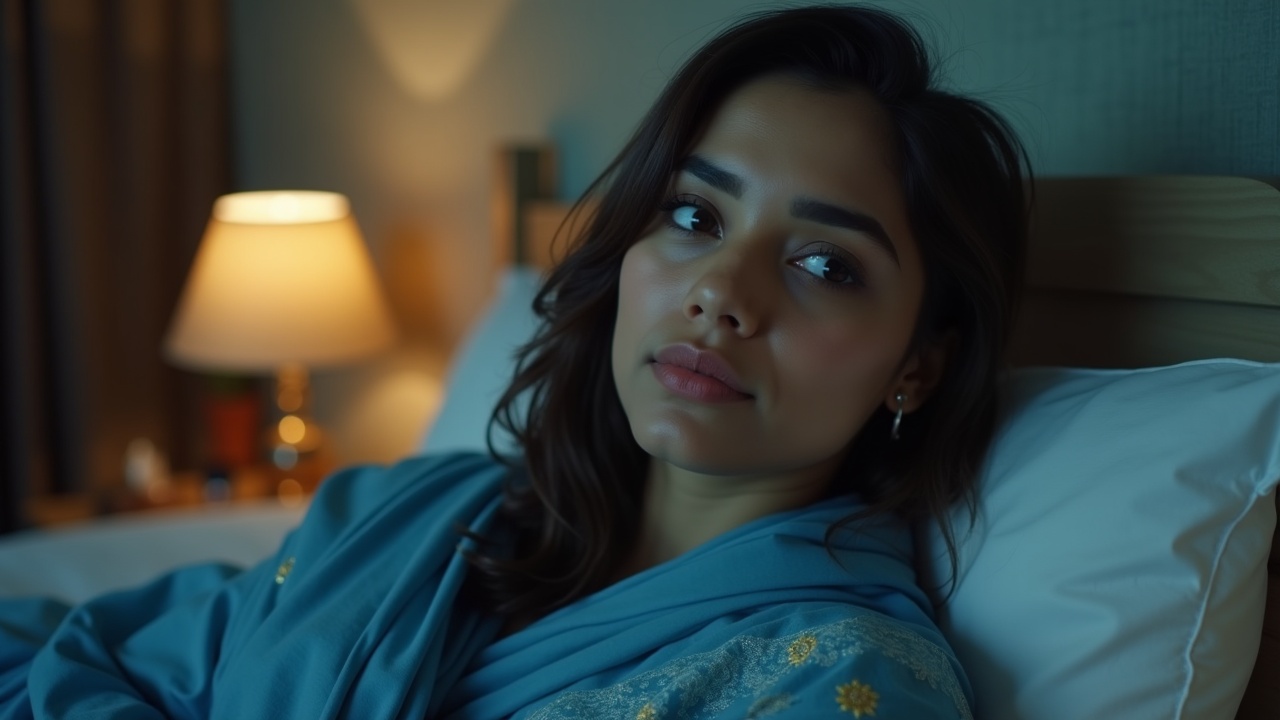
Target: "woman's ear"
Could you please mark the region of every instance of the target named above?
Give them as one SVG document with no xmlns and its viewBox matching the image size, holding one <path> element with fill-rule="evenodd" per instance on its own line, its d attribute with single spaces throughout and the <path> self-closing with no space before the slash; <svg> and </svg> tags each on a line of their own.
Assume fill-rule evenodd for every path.
<svg viewBox="0 0 1280 720">
<path fill-rule="evenodd" d="M 954 331 L 949 331 L 941 338 L 926 345 L 912 353 L 889 387 L 885 399 L 885 406 L 891 412 L 897 413 L 898 407 L 897 395 L 901 394 L 905 396 L 902 406 L 904 414 L 914 412 L 926 402 L 941 381 L 949 357 L 956 343 L 957 339 Z"/>
</svg>

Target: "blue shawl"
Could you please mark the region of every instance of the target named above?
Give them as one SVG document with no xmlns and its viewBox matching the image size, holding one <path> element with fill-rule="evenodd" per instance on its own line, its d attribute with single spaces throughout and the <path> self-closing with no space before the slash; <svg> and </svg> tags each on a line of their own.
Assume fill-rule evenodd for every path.
<svg viewBox="0 0 1280 720">
<path fill-rule="evenodd" d="M 970 717 L 967 685 L 949 647 L 934 626 L 927 597 L 914 585 L 908 530 L 885 520 L 837 535 L 830 554 L 823 541 L 827 525 L 858 508 L 852 499 L 838 499 L 751 522 L 676 558 L 575 602 L 500 640 L 501 621 L 457 600 L 467 569 L 457 528 L 491 531 L 507 470 L 480 455 L 455 454 L 410 460 L 390 468 L 357 468 L 337 474 L 323 484 L 301 526 L 287 538 L 275 556 L 245 571 L 214 564 L 184 568 L 135 590 L 106 595 L 73 609 L 36 599 L 0 599 L 0 718 L 447 718 L 451 720 L 584 718 L 839 717 Z"/>
</svg>

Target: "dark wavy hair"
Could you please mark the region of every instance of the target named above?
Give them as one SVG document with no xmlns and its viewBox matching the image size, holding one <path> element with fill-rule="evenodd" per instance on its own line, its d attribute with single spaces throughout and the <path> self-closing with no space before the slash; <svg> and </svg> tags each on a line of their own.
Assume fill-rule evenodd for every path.
<svg viewBox="0 0 1280 720">
<path fill-rule="evenodd" d="M 955 543 L 948 511 L 961 500 L 972 510 L 974 480 L 995 428 L 998 374 L 1020 291 L 1029 205 L 1023 180 L 1031 175 L 1025 152 L 1007 123 L 984 103 L 939 89 L 924 43 L 910 26 L 884 10 L 854 6 L 816 6 L 749 15 L 711 40 L 685 63 L 658 98 L 618 156 L 592 184 L 574 209 L 585 227 L 564 259 L 553 269 L 533 305 L 543 324 L 519 355 L 515 373 L 490 422 L 514 435 L 524 455 L 506 460 L 524 469 L 508 487 L 503 512 L 516 536 L 514 553 L 483 544 L 470 555 L 472 588 L 486 607 L 509 617 L 532 619 L 609 584 L 637 535 L 648 457 L 635 441 L 617 394 L 609 358 L 617 309 L 620 268 L 625 253 L 653 221 L 673 177 L 726 97 L 748 82 L 766 75 L 786 75 L 822 91 L 868 90 L 889 114 L 895 133 L 897 163 L 911 227 L 923 260 L 926 290 L 910 349 L 949 339 L 948 358 L 941 381 L 929 401 L 903 425 L 900 441 L 889 442 L 891 415 L 881 406 L 860 432 L 832 484 L 832 491 L 860 493 L 868 510 L 836 526 L 870 515 L 894 512 L 910 520 L 933 518 L 942 526 L 954 569 Z"/>
</svg>

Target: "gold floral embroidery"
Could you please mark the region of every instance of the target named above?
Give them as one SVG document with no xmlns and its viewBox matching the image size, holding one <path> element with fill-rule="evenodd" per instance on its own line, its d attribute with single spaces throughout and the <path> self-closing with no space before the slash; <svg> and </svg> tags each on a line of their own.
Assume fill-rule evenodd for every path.
<svg viewBox="0 0 1280 720">
<path fill-rule="evenodd" d="M 280 565 L 275 576 L 274 580 L 276 584 L 283 584 L 293 568 L 295 561 L 295 557 L 289 557 Z"/>
<path fill-rule="evenodd" d="M 842 710 L 853 714 L 855 718 L 860 718 L 864 715 L 874 716 L 878 704 L 879 696 L 869 685 L 862 683 L 857 680 L 851 680 L 849 683 L 838 685 L 836 689 L 836 702 Z"/>
<path fill-rule="evenodd" d="M 651 703 L 648 703 L 640 708 L 635 717 L 635 720 L 656 720 L 658 716 L 657 712 Z"/>
<path fill-rule="evenodd" d="M 816 647 L 817 641 L 814 635 L 810 634 L 804 634 L 791 643 L 787 649 L 787 654 L 790 665 L 795 666 L 799 666 L 805 662 Z"/>
<path fill-rule="evenodd" d="M 920 634 L 891 619 L 871 614 L 813 627 L 774 639 L 740 635 L 712 650 L 679 657 L 603 688 L 564 692 L 530 714 L 526 720 L 561 720 L 584 718 L 635 718 L 650 705 L 655 720 L 662 714 L 697 720 L 724 717 L 727 710 L 745 696 L 753 699 L 746 717 L 762 719 L 785 708 L 796 708 L 799 702 L 784 692 L 778 683 L 816 668 L 829 668 L 874 652 L 876 662 L 888 661 L 901 667 L 918 681 L 952 699 L 959 718 L 974 720 L 947 654 Z M 837 697 L 838 711 L 854 713 L 838 704 L 848 691 L 848 702 L 871 702 L 870 706 L 858 708 L 859 717 L 874 717 L 880 696 L 866 683 L 857 683 L 871 695 L 854 695 L 851 681 Z M 806 636 L 814 637 L 814 646 L 800 667 L 792 664 L 789 649 Z M 897 688 L 893 691 L 910 692 L 915 688 Z"/>
</svg>

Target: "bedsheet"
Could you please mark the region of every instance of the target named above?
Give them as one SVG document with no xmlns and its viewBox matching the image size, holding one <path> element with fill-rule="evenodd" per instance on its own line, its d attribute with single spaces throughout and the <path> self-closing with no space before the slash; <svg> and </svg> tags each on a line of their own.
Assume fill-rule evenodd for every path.
<svg viewBox="0 0 1280 720">
<path fill-rule="evenodd" d="M 0 539 L 0 597 L 41 596 L 76 604 L 105 592 L 136 586 L 180 566 L 204 562 L 220 562 L 241 567 L 252 566 L 275 551 L 288 530 L 300 523 L 306 507 L 285 507 L 273 500 L 258 502 L 215 505 L 113 516 L 64 528 L 38 531 L 25 531 Z"/>
</svg>

